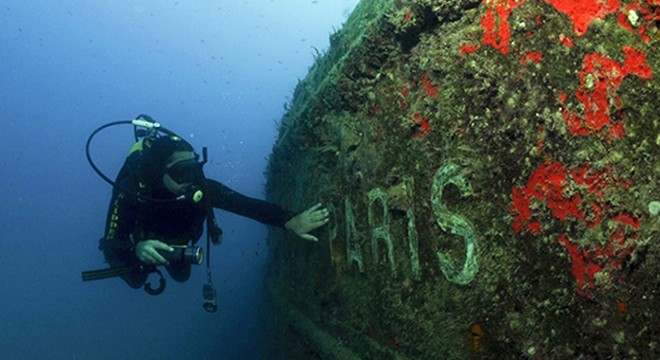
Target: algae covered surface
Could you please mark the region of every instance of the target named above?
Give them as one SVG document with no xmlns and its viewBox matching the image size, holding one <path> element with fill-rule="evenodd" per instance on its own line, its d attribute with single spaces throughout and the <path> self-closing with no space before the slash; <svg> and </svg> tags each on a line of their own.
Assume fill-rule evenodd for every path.
<svg viewBox="0 0 660 360">
<path fill-rule="evenodd" d="M 308 76 L 299 83 L 285 115 L 268 165 L 268 198 L 297 211 L 321 201 L 332 210 L 332 222 L 319 232 L 320 243 L 308 243 L 279 231 L 273 231 L 266 284 L 272 301 L 271 346 L 274 356 L 308 358 L 513 359 L 660 359 L 660 224 L 658 214 L 660 161 L 659 40 L 660 4 L 655 0 L 620 1 L 616 0 L 452 0 L 362 1 L 342 29 L 331 35 L 331 49 L 318 57 Z"/>
</svg>

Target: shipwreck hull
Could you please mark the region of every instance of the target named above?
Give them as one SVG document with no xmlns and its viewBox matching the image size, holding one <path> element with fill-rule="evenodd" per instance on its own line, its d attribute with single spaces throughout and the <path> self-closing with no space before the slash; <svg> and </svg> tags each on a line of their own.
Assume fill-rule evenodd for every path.
<svg viewBox="0 0 660 360">
<path fill-rule="evenodd" d="M 659 221 L 660 127 L 658 22 L 660 5 L 656 0 L 620 1 L 574 0 L 414 0 L 408 1 L 362 0 L 342 29 L 331 36 L 331 48 L 319 57 L 305 79 L 300 82 L 285 115 L 268 165 L 268 198 L 290 209 L 302 210 L 320 201 L 332 210 L 331 222 L 318 232 L 319 243 L 306 242 L 278 230 L 270 234 L 271 251 L 267 272 L 269 353 L 275 358 L 546 359 L 660 358 L 660 270 Z"/>
</svg>

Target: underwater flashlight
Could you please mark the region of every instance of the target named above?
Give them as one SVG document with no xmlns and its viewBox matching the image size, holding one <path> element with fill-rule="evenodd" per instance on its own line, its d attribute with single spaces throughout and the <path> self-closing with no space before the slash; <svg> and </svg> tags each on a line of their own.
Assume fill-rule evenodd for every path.
<svg viewBox="0 0 660 360">
<path fill-rule="evenodd" d="M 161 254 L 168 262 L 173 263 L 178 263 L 187 264 L 198 265 L 202 263 L 204 258 L 204 253 L 202 248 L 197 246 L 172 246 L 174 249 L 174 251 L 170 252 L 163 250 L 158 250 L 159 254 Z"/>
</svg>

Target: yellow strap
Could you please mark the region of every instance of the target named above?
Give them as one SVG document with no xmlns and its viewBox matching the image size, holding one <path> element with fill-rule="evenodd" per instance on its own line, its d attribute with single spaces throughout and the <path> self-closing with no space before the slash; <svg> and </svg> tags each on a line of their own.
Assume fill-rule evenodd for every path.
<svg viewBox="0 0 660 360">
<path fill-rule="evenodd" d="M 144 141 L 140 140 L 132 146 L 128 154 L 129 157 L 133 152 L 138 151 L 142 151 L 143 149 L 143 142 Z"/>
</svg>

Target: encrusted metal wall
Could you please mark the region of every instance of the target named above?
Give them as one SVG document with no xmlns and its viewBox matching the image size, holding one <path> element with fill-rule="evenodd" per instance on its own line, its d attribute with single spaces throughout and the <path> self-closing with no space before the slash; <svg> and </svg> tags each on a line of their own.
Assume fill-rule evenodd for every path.
<svg viewBox="0 0 660 360">
<path fill-rule="evenodd" d="M 532 359 L 660 359 L 660 187 L 660 104 L 658 93 L 660 3 L 656 0 L 410 0 L 363 0 L 342 29 L 331 36 L 331 48 L 318 58 L 306 79 L 300 82 L 282 123 L 268 168 L 268 198 L 298 211 L 322 200 L 332 211 L 332 222 L 319 233 L 320 243 L 307 242 L 280 231 L 273 231 L 266 284 L 270 298 L 269 327 L 270 351 L 273 358 Z"/>
</svg>

